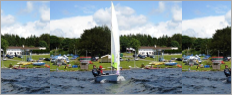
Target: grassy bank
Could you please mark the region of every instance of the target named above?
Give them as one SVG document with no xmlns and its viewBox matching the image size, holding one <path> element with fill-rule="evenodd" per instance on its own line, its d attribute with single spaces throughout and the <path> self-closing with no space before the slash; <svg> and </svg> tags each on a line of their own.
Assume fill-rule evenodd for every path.
<svg viewBox="0 0 232 95">
<path fill-rule="evenodd" d="M 201 68 L 199 67 L 197 70 L 197 65 L 195 65 L 191 67 L 188 65 L 183 65 L 186 64 L 182 62 L 182 71 L 188 71 L 189 67 L 191 70 L 198 71 L 217 71 L 219 70 L 213 70 L 213 68 L 212 67 L 208 68 L 203 68 L 205 67 Z M 220 65 L 221 69 L 219 71 L 221 71 L 225 69 L 225 65 L 229 65 L 227 66 L 231 67 L 231 61 L 225 61 L 224 60 L 225 64 L 222 64 Z M 211 61 L 209 59 L 211 58 L 207 59 L 209 60 L 202 60 L 202 64 L 205 65 L 207 65 L 207 61 Z M 201 59 L 203 58 L 202 56 Z"/>
<path fill-rule="evenodd" d="M 126 54 L 125 52 L 123 56 L 128 56 L 126 57 L 122 57 L 124 61 L 120 61 L 120 66 L 124 69 L 129 69 L 129 66 L 134 67 L 134 63 L 132 55 L 134 54 Z M 68 71 L 77 71 L 77 70 L 81 71 L 81 70 L 78 65 L 78 68 L 66 68 L 66 70 L 64 65 L 63 65 L 59 67 L 55 65 L 51 65 L 54 64 L 50 62 L 50 69 L 51 71 L 55 71 L 58 67 L 59 70 Z M 93 66 L 94 65 L 96 65 L 98 68 L 100 65 L 103 66 L 104 70 L 111 70 L 110 67 L 111 67 L 111 63 L 100 63 L 97 61 L 95 62 L 93 62 L 93 64 L 89 64 L 89 71 L 92 70 Z M 147 57 L 147 58 L 136 61 L 135 60 L 135 64 L 137 67 L 141 67 L 142 64 L 147 65 L 149 65 L 150 62 L 154 61 L 154 59 Z M 180 58 L 183 56 L 181 55 L 164 55 L 164 57 L 166 60 L 170 60 L 172 58 Z M 160 68 L 179 68 L 176 66 L 169 66 L 161 65 Z M 70 60 L 70 64 L 73 65 L 74 65 L 75 61 L 74 60 Z M 180 61 L 174 61 L 181 65 L 183 63 Z M 127 60 L 129 56 L 130 60 L 131 61 L 126 61 L 126 58 Z M 154 67 L 156 67 L 155 65 Z"/>
<path fill-rule="evenodd" d="M 13 66 L 18 64 L 16 63 L 23 62 L 21 58 L 16 57 L 12 59 L 8 59 L 5 61 L 1 61 L 1 68 L 6 67 L 8 68 L 11 63 Z M 32 55 L 32 59 L 35 60 L 39 60 L 39 58 L 50 58 L 50 55 Z M 44 66 L 37 66 L 29 65 L 26 67 L 31 68 L 35 68 L 33 67 L 38 68 L 47 68 Z M 44 62 L 49 65 L 50 62 L 48 61 L 41 61 Z M 26 66 L 22 66 L 20 67 L 24 67 Z M 25 56 L 24 59 L 25 61 Z"/>
</svg>

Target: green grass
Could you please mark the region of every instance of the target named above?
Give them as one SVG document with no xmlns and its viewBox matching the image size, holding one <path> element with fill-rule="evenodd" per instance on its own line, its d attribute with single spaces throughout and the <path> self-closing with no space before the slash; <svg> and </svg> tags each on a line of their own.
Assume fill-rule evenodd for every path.
<svg viewBox="0 0 232 95">
<path fill-rule="evenodd" d="M 16 63 L 22 62 L 22 59 L 17 57 L 12 58 L 14 59 L 9 59 L 5 61 L 1 61 L 1 67 L 5 67 L 3 66 L 8 67 L 9 67 L 10 64 L 14 65 L 13 66 L 18 64 Z M 34 60 L 38 60 L 40 58 L 50 58 L 50 55 L 32 55 L 32 59 Z M 29 65 L 26 67 L 31 68 L 35 68 L 33 67 L 38 68 L 47 68 L 44 66 L 37 66 Z M 41 61 L 44 62 L 49 65 L 50 62 L 48 61 Z M 27 57 L 24 57 L 24 61 L 25 59 Z M 22 66 L 20 67 L 24 67 L 26 66 Z"/>
<path fill-rule="evenodd" d="M 186 64 L 182 62 L 182 71 L 188 71 L 189 67 L 191 70 L 200 71 L 216 71 L 211 68 L 213 67 L 207 68 L 200 68 L 200 66 L 197 70 L 197 65 L 195 65 L 191 67 L 188 65 L 183 65 Z M 223 61 L 226 63 L 224 64 L 219 65 L 221 66 L 220 72 L 221 71 L 225 69 L 225 65 L 228 65 L 228 67 L 231 67 L 231 61 L 225 62 L 227 61 Z M 211 60 L 202 60 L 202 63 L 200 64 L 206 65 L 206 62 Z M 203 58 L 202 56 L 201 59 Z M 210 58 L 209 57 L 209 59 L 210 59 Z"/>
<path fill-rule="evenodd" d="M 126 56 L 132 56 L 130 57 L 130 61 L 129 62 L 125 60 L 127 59 L 129 59 L 124 57 L 123 57 L 123 60 L 125 61 L 120 61 L 120 66 L 124 69 L 129 69 L 129 66 L 134 67 L 134 61 L 132 55 L 134 54 L 130 53 L 131 54 L 124 53 L 123 52 L 123 56 L 124 56 L 126 55 L 124 54 L 128 54 Z M 79 66 L 77 67 L 79 68 L 66 68 L 66 70 L 64 65 L 63 65 L 59 67 L 55 65 L 51 65 L 54 64 L 50 62 L 50 71 L 54 71 L 58 68 L 59 70 L 68 71 L 74 71 L 81 70 Z M 109 70 L 111 69 L 107 67 L 111 67 L 111 63 L 100 63 L 97 61 L 95 62 L 93 62 L 93 64 L 89 64 L 89 70 L 92 70 L 93 66 L 94 65 L 96 65 L 98 68 L 101 64 L 101 66 L 104 66 L 102 67 L 106 69 L 104 70 Z M 148 66 L 150 62 L 154 61 L 154 59 L 152 58 L 146 57 L 148 58 L 146 58 L 143 60 L 135 61 L 135 63 L 137 67 L 141 67 L 141 66 L 144 62 L 145 67 L 147 64 Z M 166 60 L 170 60 L 172 58 L 180 58 L 183 56 L 181 55 L 164 55 L 164 57 Z M 176 66 L 169 66 L 161 65 L 160 68 L 179 68 Z M 73 65 L 74 65 L 74 60 L 70 60 L 70 64 Z M 176 62 L 181 65 L 181 61 L 174 61 Z M 155 67 L 157 66 L 152 66 Z M 78 60 L 77 58 L 76 60 Z"/>
</svg>

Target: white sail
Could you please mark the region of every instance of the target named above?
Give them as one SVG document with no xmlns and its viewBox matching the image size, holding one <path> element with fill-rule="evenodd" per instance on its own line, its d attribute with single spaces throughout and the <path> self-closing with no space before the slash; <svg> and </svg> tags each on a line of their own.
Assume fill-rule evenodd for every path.
<svg viewBox="0 0 232 95">
<path fill-rule="evenodd" d="M 112 7 L 111 6 L 112 10 L 112 17 L 111 22 L 112 20 L 111 25 L 111 57 L 112 55 L 111 59 L 111 63 L 113 66 L 113 67 L 117 68 L 117 73 L 115 74 L 120 74 L 120 66 L 119 68 L 120 64 L 120 60 L 119 62 L 120 56 L 120 48 L 119 37 L 119 33 L 117 20 L 115 11 L 113 3 L 111 1 Z"/>
</svg>

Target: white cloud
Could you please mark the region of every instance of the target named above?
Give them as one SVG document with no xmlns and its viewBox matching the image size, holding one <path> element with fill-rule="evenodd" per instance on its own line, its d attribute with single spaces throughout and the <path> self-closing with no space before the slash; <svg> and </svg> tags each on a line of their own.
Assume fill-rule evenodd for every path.
<svg viewBox="0 0 232 95">
<path fill-rule="evenodd" d="M 152 12 L 152 14 L 157 14 L 161 13 L 165 11 L 165 3 L 162 1 L 159 2 L 159 7 L 157 9 L 153 9 Z"/>
<path fill-rule="evenodd" d="M 178 17 L 176 16 L 182 15 L 182 9 L 178 7 L 175 7 L 172 12 L 173 16 L 173 19 L 168 21 L 162 22 L 160 22 L 156 24 L 152 23 L 147 20 L 146 16 L 142 15 L 137 15 L 135 11 L 132 8 L 124 6 L 116 5 L 115 8 L 120 32 L 121 36 L 123 34 L 135 34 L 139 33 L 144 34 L 149 34 L 154 37 L 159 37 L 163 35 L 166 35 L 171 36 L 176 33 L 182 33 L 182 25 L 181 23 L 182 17 Z M 51 25 L 50 30 L 51 28 L 50 34 L 52 35 L 56 35 L 61 37 L 65 37 L 74 38 L 72 37 L 78 38 L 82 34 L 85 29 L 89 29 L 95 27 L 93 26 L 98 26 L 107 25 L 110 29 L 111 27 L 111 8 L 103 8 L 96 11 L 93 16 L 79 16 L 68 18 L 59 19 L 55 20 L 51 20 Z"/>
<path fill-rule="evenodd" d="M 40 21 L 37 21 L 33 22 L 27 22 L 26 24 L 16 23 L 10 26 L 5 27 L 1 27 L 1 33 L 4 34 L 8 33 L 9 34 L 16 34 L 22 37 L 27 37 L 31 35 L 31 34 L 34 35 L 39 36 L 44 33 L 50 33 L 50 26 L 49 22 L 44 24 L 43 23 L 42 25 Z"/>
<path fill-rule="evenodd" d="M 208 16 L 210 17 L 194 18 L 196 19 L 184 20 L 182 22 L 182 35 L 186 35 L 194 37 L 209 38 L 211 38 L 213 34 L 214 34 L 217 29 L 221 29 L 227 26 L 229 26 L 229 25 L 225 20 L 225 16 Z"/>
<path fill-rule="evenodd" d="M 38 9 L 41 15 L 40 19 L 33 21 L 26 22 L 24 23 L 19 22 L 14 18 L 18 15 L 14 16 L 10 14 L 6 15 L 5 14 L 1 14 L 1 33 L 4 34 L 8 33 L 9 34 L 16 34 L 22 37 L 27 37 L 31 35 L 34 35 L 39 36 L 44 33 L 50 33 L 50 8 L 46 8 L 48 7 L 44 5 L 39 8 Z M 33 6 L 32 2 L 27 2 L 27 9 L 24 9 L 23 12 L 29 12 L 33 10 Z M 2 12 L 4 11 L 2 10 L 1 10 Z M 20 19 L 19 17 L 18 19 Z"/>
<path fill-rule="evenodd" d="M 6 26 L 11 25 L 15 23 L 15 17 L 11 15 L 1 15 L 1 26 Z"/>
<path fill-rule="evenodd" d="M 50 29 L 50 35 L 56 35 L 62 37 L 72 37 L 79 38 L 82 33 L 83 33 L 84 29 L 89 29 L 95 26 L 96 26 L 96 24 L 93 20 L 93 17 L 91 16 L 79 16 L 75 17 L 67 18 L 56 20 L 51 20 L 50 23 L 51 24 Z"/>
<path fill-rule="evenodd" d="M 47 7 L 47 6 L 43 6 L 40 8 L 40 12 L 41 16 L 40 15 L 41 21 L 45 22 L 50 21 L 50 8 Z"/>
<path fill-rule="evenodd" d="M 178 6 L 174 6 L 171 11 L 172 11 L 173 15 L 173 21 L 176 22 L 181 22 L 182 20 L 182 8 L 181 8 Z"/>
<path fill-rule="evenodd" d="M 142 15 L 136 15 L 134 10 L 132 8 L 124 6 L 116 5 L 115 8 L 116 13 L 119 27 L 121 29 L 129 29 L 133 27 L 144 25 L 146 22 L 147 24 L 147 20 L 146 16 Z M 95 22 L 99 25 L 104 25 L 104 24 L 108 26 L 111 26 L 111 8 L 106 8 L 104 9 L 100 9 L 94 13 L 93 18 Z"/>
<path fill-rule="evenodd" d="M 34 8 L 33 3 L 34 2 L 29 1 L 28 0 L 26 9 L 22 9 L 18 12 L 21 14 L 29 13 L 33 11 L 33 6 Z"/>
<path fill-rule="evenodd" d="M 1 14 L 3 14 L 3 10 L 1 8 Z"/>
<path fill-rule="evenodd" d="M 227 12 L 225 16 L 225 20 L 229 23 L 230 26 L 231 24 L 231 10 Z"/>
</svg>

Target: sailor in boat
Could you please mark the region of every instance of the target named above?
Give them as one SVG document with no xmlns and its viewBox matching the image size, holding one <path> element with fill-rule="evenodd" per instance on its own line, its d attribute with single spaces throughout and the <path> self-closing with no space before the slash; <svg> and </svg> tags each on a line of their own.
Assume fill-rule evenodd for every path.
<svg viewBox="0 0 232 95">
<path fill-rule="evenodd" d="M 96 65 L 93 65 L 92 74 L 95 76 L 93 77 L 100 76 L 100 72 L 96 67 Z"/>
<path fill-rule="evenodd" d="M 227 65 L 225 65 L 224 74 L 225 72 L 226 77 L 231 76 L 231 69 L 227 67 L 229 66 Z"/>
</svg>

